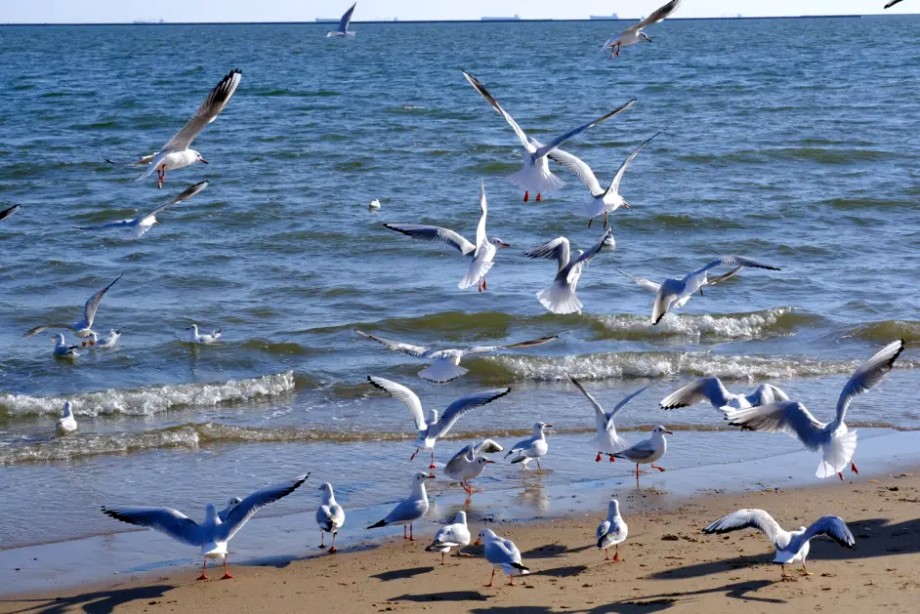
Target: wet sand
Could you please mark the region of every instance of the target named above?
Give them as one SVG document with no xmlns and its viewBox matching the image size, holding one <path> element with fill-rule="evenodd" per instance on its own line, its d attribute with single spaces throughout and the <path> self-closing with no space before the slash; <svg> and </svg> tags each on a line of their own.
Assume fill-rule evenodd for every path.
<svg viewBox="0 0 920 614">
<path fill-rule="evenodd" d="M 484 525 L 515 541 L 533 573 L 508 586 L 506 577 L 497 576 L 494 588 L 484 588 L 492 569 L 481 556 L 481 547 L 469 547 L 472 557 L 452 558 L 442 567 L 439 556 L 424 551 L 433 529 L 413 543 L 393 537 L 375 545 L 354 545 L 336 554 L 265 566 L 232 566 L 234 580 L 195 582 L 198 570 L 191 567 L 168 573 L 125 576 L 120 581 L 25 596 L 8 596 L 0 602 L 0 612 L 118 611 L 123 612 L 331 611 L 342 612 L 411 612 L 435 609 L 439 612 L 652 612 L 665 610 L 721 612 L 754 611 L 812 611 L 856 605 L 891 612 L 915 612 L 920 594 L 920 469 L 800 488 L 698 496 L 668 510 L 634 512 L 655 489 L 626 492 L 620 497 L 623 515 L 629 526 L 629 539 L 621 546 L 622 563 L 608 563 L 594 545 L 594 531 L 606 510 L 551 521 L 472 523 L 474 535 Z M 769 510 L 785 529 L 808 523 L 825 513 L 842 515 L 856 537 L 856 547 L 850 551 L 823 537 L 813 541 L 808 563 L 812 576 L 800 576 L 796 565 L 794 581 L 780 581 L 780 567 L 772 564 L 772 549 L 762 534 L 750 529 L 721 536 L 703 536 L 701 527 L 723 514 L 746 506 Z"/>
</svg>

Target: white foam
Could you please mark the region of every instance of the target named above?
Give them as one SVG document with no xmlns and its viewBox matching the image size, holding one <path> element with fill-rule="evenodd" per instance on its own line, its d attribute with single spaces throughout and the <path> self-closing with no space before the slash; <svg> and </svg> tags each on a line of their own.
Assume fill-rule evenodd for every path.
<svg viewBox="0 0 920 614">
<path fill-rule="evenodd" d="M 754 339 L 784 336 L 792 333 L 782 321 L 785 315 L 792 313 L 792 309 L 785 307 L 744 314 L 713 315 L 707 314 L 700 315 L 675 313 L 669 313 L 655 326 L 650 326 L 648 318 L 631 315 L 618 315 L 602 316 L 597 319 L 603 327 L 615 335 L 638 336 L 645 338 L 682 336 L 696 338 L 706 337 L 724 339 Z"/>
</svg>

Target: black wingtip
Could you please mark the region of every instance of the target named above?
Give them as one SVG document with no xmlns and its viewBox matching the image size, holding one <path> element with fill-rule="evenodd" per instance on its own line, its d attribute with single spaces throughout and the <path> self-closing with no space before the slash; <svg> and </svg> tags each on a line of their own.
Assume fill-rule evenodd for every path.
<svg viewBox="0 0 920 614">
<path fill-rule="evenodd" d="M 376 523 L 365 528 L 368 528 L 366 529 L 378 528 L 386 526 L 385 520 L 381 520 Z"/>
<path fill-rule="evenodd" d="M 521 570 L 522 571 L 530 571 L 530 569 L 522 564 L 514 562 L 510 564 L 517 569 Z"/>
</svg>

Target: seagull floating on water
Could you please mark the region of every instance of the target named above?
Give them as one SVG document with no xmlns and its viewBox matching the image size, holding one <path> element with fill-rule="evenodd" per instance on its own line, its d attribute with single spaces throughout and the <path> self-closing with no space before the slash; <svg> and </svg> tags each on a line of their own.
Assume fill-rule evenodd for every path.
<svg viewBox="0 0 920 614">
<path fill-rule="evenodd" d="M 368 208 L 372 210 L 379 210 L 382 206 L 379 200 L 380 199 L 372 199 L 368 204 Z"/>
<path fill-rule="evenodd" d="M 617 434 L 614 419 L 615 415 L 625 407 L 628 402 L 646 390 L 648 386 L 643 387 L 624 397 L 608 414 L 596 399 L 572 376 L 568 375 L 569 379 L 588 400 L 595 409 L 595 416 L 597 433 L 592 441 L 593 447 L 598 450 L 595 461 L 600 462 L 603 453 L 609 456 L 610 462 L 614 462 L 614 454 L 630 447 L 629 443 Z"/>
<path fill-rule="evenodd" d="M 597 244 L 585 252 L 579 250 L 573 259 L 570 253 L 570 244 L 568 238 L 560 236 L 547 243 L 525 252 L 526 257 L 533 258 L 555 259 L 559 265 L 553 284 L 536 295 L 540 303 L 549 311 L 556 314 L 564 314 L 581 313 L 583 305 L 576 293 L 576 288 L 584 268 L 613 238 L 612 230 L 608 228 Z"/>
<path fill-rule="evenodd" d="M 511 464 L 522 463 L 525 468 L 531 460 L 535 460 L 537 464 L 538 470 L 542 470 L 539 459 L 548 453 L 548 443 L 546 439 L 546 430 L 552 427 L 552 424 L 541 422 L 536 422 L 533 427 L 533 434 L 530 438 L 520 441 L 511 448 L 505 456 L 506 458 L 512 455 L 517 455 L 511 460 Z"/>
<path fill-rule="evenodd" d="M 90 336 L 91 340 L 90 344 L 97 349 L 110 349 L 115 346 L 122 333 L 126 329 L 122 328 L 116 329 L 111 329 L 107 335 L 100 339 L 96 332 L 92 332 Z"/>
<path fill-rule="evenodd" d="M 636 464 L 636 475 L 637 487 L 639 483 L 639 464 L 650 464 L 651 468 L 656 469 L 660 472 L 665 472 L 664 468 L 653 464 L 658 460 L 663 457 L 666 452 L 667 444 L 664 434 L 673 435 L 672 432 L 662 425 L 658 425 L 652 429 L 652 433 L 650 437 L 614 454 L 614 458 L 619 458 L 626 459 Z"/>
<path fill-rule="evenodd" d="M 75 345 L 70 345 L 65 342 L 65 337 L 63 333 L 57 333 L 51 337 L 54 344 L 53 353 L 54 357 L 61 358 L 75 358 L 80 355 L 77 350 L 79 346 Z"/>
<path fill-rule="evenodd" d="M 326 532 L 331 533 L 332 537 L 332 542 L 328 552 L 335 553 L 336 549 L 334 543 L 338 531 L 343 525 L 345 521 L 345 512 L 341 505 L 338 504 L 335 499 L 332 485 L 329 482 L 321 484 L 319 490 L 323 491 L 321 504 L 316 511 L 316 521 L 321 531 L 321 544 L 320 548 L 325 548 L 324 539 Z"/>
<path fill-rule="evenodd" d="M 97 310 L 105 293 L 121 279 L 122 275 L 120 275 L 106 286 L 91 296 L 86 302 L 84 306 L 83 319 L 72 324 L 62 324 L 62 323 L 43 325 L 32 328 L 22 336 L 29 337 L 49 329 L 63 328 L 72 330 L 79 337 L 83 340 L 83 345 L 87 345 L 87 340 L 92 343 L 91 339 L 92 327 Z"/>
<path fill-rule="evenodd" d="M 509 576 L 509 584 L 514 587 L 513 574 L 525 575 L 530 573 L 529 568 L 523 565 L 520 551 L 512 541 L 499 536 L 490 529 L 485 528 L 480 531 L 476 544 L 484 543 L 484 554 L 486 559 L 493 567 L 489 583 L 485 587 L 492 587 L 494 578 L 495 572 L 500 569 Z"/>
<path fill-rule="evenodd" d="M 374 386 L 384 391 L 405 405 L 410 411 L 414 419 L 417 432 L 417 448 L 410 458 L 412 461 L 421 449 L 432 449 L 430 469 L 434 469 L 434 447 L 438 439 L 447 434 L 460 418 L 473 409 L 487 404 L 510 393 L 511 388 L 495 389 L 465 396 L 451 403 L 440 417 L 437 410 L 429 410 L 429 418 L 426 423 L 421 402 L 417 395 L 407 387 L 387 379 L 369 376 L 368 381 Z"/>
<path fill-rule="evenodd" d="M 747 395 L 739 393 L 735 394 L 728 391 L 720 379 L 714 376 L 700 378 L 670 394 L 660 401 L 660 407 L 667 410 L 686 407 L 707 401 L 715 408 L 724 411 L 754 407 L 779 402 L 788 401 L 789 397 L 784 391 L 770 384 L 760 384 L 755 391 Z"/>
<path fill-rule="evenodd" d="M 58 433 L 62 435 L 74 432 L 77 430 L 78 426 L 72 411 L 72 405 L 70 401 L 66 401 L 63 406 L 62 413 L 62 417 L 57 422 L 56 426 Z"/>
<path fill-rule="evenodd" d="M 355 2 L 341 17 L 337 30 L 327 32 L 326 36 L 327 38 L 336 37 L 354 37 L 356 32 L 348 30 L 352 17 L 354 11 L 357 3 Z"/>
<path fill-rule="evenodd" d="M 652 39 L 646 35 L 643 29 L 658 22 L 662 21 L 677 9 L 682 0 L 672 0 L 659 8 L 646 18 L 628 28 L 619 34 L 612 37 L 602 45 L 604 49 L 610 49 L 611 59 L 615 56 L 619 57 L 621 47 L 635 44 L 642 41 L 651 43 Z"/>
<path fill-rule="evenodd" d="M 591 198 L 590 202 L 583 208 L 582 213 L 589 218 L 588 227 L 590 228 L 594 218 L 604 215 L 604 228 L 608 227 L 608 214 L 621 207 L 630 208 L 630 204 L 619 194 L 619 187 L 626 170 L 644 146 L 664 131 L 663 129 L 640 144 L 621 164 L 609 185 L 605 189 L 601 186 L 593 171 L 584 161 L 569 153 L 558 149 L 548 154 L 549 158 L 559 163 L 578 177 L 589 191 Z"/>
<path fill-rule="evenodd" d="M 200 333 L 197 324 L 193 324 L 185 330 L 190 331 L 187 340 L 189 343 L 205 345 L 216 344 L 222 336 L 222 328 L 213 329 L 210 333 Z"/>
<path fill-rule="evenodd" d="M 631 108 L 636 103 L 634 99 L 596 119 L 569 131 L 553 140 L 545 146 L 534 138 L 528 136 L 481 83 L 465 70 L 463 74 L 468 81 L 511 126 L 525 151 L 523 169 L 508 178 L 512 183 L 525 190 L 523 201 L 527 203 L 531 191 L 536 194 L 536 201 L 540 202 L 544 193 L 548 193 L 564 186 L 564 182 L 551 173 L 546 156 L 567 140 L 594 126 Z"/>
<path fill-rule="evenodd" d="M 491 439 L 486 439 L 476 444 L 467 445 L 454 455 L 445 466 L 445 474 L 450 478 L 459 482 L 469 496 L 476 492 L 468 481 L 475 478 L 483 472 L 487 464 L 495 464 L 492 460 L 482 455 L 487 454 L 502 452 L 503 447 Z"/>
<path fill-rule="evenodd" d="M 388 339 L 356 330 L 356 333 L 379 343 L 391 351 L 397 351 L 415 357 L 432 361 L 432 364 L 418 373 L 419 377 L 425 380 L 441 384 L 452 381 L 466 374 L 469 370 L 459 366 L 460 362 L 468 354 L 480 354 L 512 349 L 535 347 L 559 339 L 555 334 L 531 340 L 503 345 L 487 346 L 472 346 L 464 348 L 435 349 L 422 346 L 417 346 L 406 343 Z"/>
<path fill-rule="evenodd" d="M 139 238 L 146 234 L 158 221 L 156 216 L 171 206 L 188 199 L 204 189 L 209 185 L 209 181 L 202 181 L 191 186 L 175 197 L 169 200 L 152 210 L 135 217 L 105 224 L 79 227 L 83 230 L 98 230 L 116 228 L 131 230 L 135 238 Z"/>
<path fill-rule="evenodd" d="M 808 527 L 802 526 L 793 531 L 784 531 L 770 514 L 760 509 L 741 509 L 716 520 L 702 531 L 707 534 L 719 534 L 746 528 L 755 528 L 764 533 L 777 552 L 772 562 L 782 565 L 782 579 L 792 578 L 786 573 L 785 564 L 802 563 L 803 575 L 811 575 L 804 564 L 810 549 L 810 539 L 820 535 L 827 535 L 843 547 L 854 548 L 855 539 L 843 519 L 837 516 L 829 515 L 823 516 Z"/>
<path fill-rule="evenodd" d="M 21 207 L 21 205 L 15 204 L 10 207 L 1 211 L 0 212 L 0 221 L 4 220 L 11 216 L 18 211 Z"/>
<path fill-rule="evenodd" d="M 403 525 L 404 530 L 404 539 L 414 540 L 412 529 L 413 522 L 421 518 L 428 512 L 429 504 L 424 481 L 433 477 L 425 472 L 418 472 L 413 476 L 410 497 L 396 505 L 390 513 L 383 519 L 374 524 L 367 527 L 368 529 L 382 527 L 393 524 Z M 408 525 L 408 537 L 406 531 Z"/>
<path fill-rule="evenodd" d="M 178 541 L 193 546 L 199 547 L 204 558 L 202 572 L 197 580 L 208 580 L 206 573 L 208 559 L 222 558 L 225 573 L 223 579 L 233 578 L 227 569 L 227 544 L 242 527 L 259 509 L 292 493 L 309 477 L 309 473 L 291 480 L 261 489 L 246 497 L 237 504 L 228 507 L 222 520 L 213 504 L 208 504 L 205 511 L 205 521 L 199 524 L 175 509 L 169 508 L 141 507 L 101 507 L 103 513 L 118 520 L 128 523 L 155 529 Z"/>
<path fill-rule="evenodd" d="M 457 548 L 457 556 L 463 556 L 461 551 L 463 546 L 468 546 L 471 541 L 471 534 L 468 527 L 467 522 L 466 512 L 461 510 L 456 515 L 452 523 L 441 528 L 436 534 L 432 543 L 425 550 L 431 552 L 435 551 L 441 553 L 441 564 L 445 565 L 445 556 L 450 552 L 451 548 Z"/>
<path fill-rule="evenodd" d="M 731 424 L 747 430 L 770 432 L 784 432 L 799 439 L 809 450 L 822 450 L 822 459 L 816 473 L 817 478 L 825 478 L 837 475 L 843 481 L 843 470 L 849 465 L 852 473 L 859 473 L 852 459 L 857 443 L 857 431 L 849 431 L 844 421 L 849 404 L 858 395 L 876 386 L 891 370 L 895 361 L 904 349 L 904 340 L 899 340 L 889 344 L 858 367 L 843 387 L 837 402 L 835 419 L 828 424 L 817 420 L 802 403 L 794 401 L 783 401 L 761 406 L 727 411 L 725 418 Z"/>
<path fill-rule="evenodd" d="M 611 497 L 608 507 L 608 514 L 607 519 L 599 524 L 596 531 L 597 545 L 598 549 L 603 549 L 605 554 L 604 559 L 608 560 L 608 551 L 611 546 L 615 547 L 615 553 L 611 560 L 618 563 L 621 560 L 618 552 L 618 545 L 626 540 L 628 533 L 628 526 L 619 514 L 619 502 L 615 497 Z"/>
</svg>

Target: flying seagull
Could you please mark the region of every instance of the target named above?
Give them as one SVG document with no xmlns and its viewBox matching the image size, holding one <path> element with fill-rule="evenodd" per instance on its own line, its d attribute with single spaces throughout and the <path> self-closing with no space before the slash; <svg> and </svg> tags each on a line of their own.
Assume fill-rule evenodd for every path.
<svg viewBox="0 0 920 614">
<path fill-rule="evenodd" d="M 602 45 L 604 49 L 610 49 L 611 59 L 615 56 L 619 57 L 621 47 L 635 44 L 643 41 L 651 43 L 652 39 L 646 35 L 643 29 L 649 26 L 664 20 L 679 7 L 681 0 L 672 0 L 659 8 L 650 15 L 641 21 L 629 27 L 618 35 L 612 37 Z"/>
<path fill-rule="evenodd" d="M 549 311 L 556 314 L 564 314 L 581 313 L 583 305 L 576 294 L 577 285 L 584 268 L 600 250 L 612 240 L 612 230 L 608 228 L 597 244 L 592 247 L 586 252 L 578 251 L 572 259 L 569 240 L 565 237 L 558 237 L 547 243 L 525 252 L 526 257 L 533 258 L 555 259 L 558 264 L 557 272 L 552 285 L 537 293 L 536 295 L 540 303 Z"/>
<path fill-rule="evenodd" d="M 551 173 L 546 156 L 567 140 L 594 126 L 631 108 L 636 103 L 634 99 L 596 119 L 571 130 L 556 138 L 546 145 L 527 135 L 482 84 L 465 70 L 463 74 L 468 81 L 511 126 L 525 151 L 523 169 L 508 178 L 512 183 L 525 190 L 523 201 L 528 202 L 531 191 L 535 193 L 537 202 L 541 201 L 543 193 L 548 193 L 564 186 L 564 182 Z"/>
<path fill-rule="evenodd" d="M 558 339 L 558 335 L 551 335 L 531 340 L 503 345 L 485 346 L 473 346 L 462 348 L 435 349 L 427 347 L 414 345 L 381 337 L 356 330 L 357 334 L 377 342 L 392 351 L 396 351 L 432 362 L 430 366 L 418 372 L 419 377 L 428 381 L 441 384 L 452 381 L 466 374 L 469 370 L 459 366 L 464 356 L 471 354 L 480 354 L 512 349 L 535 347 Z"/>
<path fill-rule="evenodd" d="M 28 337 L 49 329 L 53 329 L 60 328 L 73 330 L 77 336 L 83 339 L 83 345 L 87 345 L 87 339 L 90 339 L 89 343 L 93 344 L 91 338 L 92 328 L 97 310 L 106 292 L 117 282 L 121 279 L 122 275 L 120 275 L 106 286 L 91 296 L 84 304 L 83 319 L 72 324 L 64 324 L 60 323 L 43 325 L 35 327 L 26 332 L 23 336 Z"/>
<path fill-rule="evenodd" d="M 332 37 L 354 37 L 356 32 L 348 30 L 352 17 L 354 11 L 357 3 L 355 2 L 342 16 L 336 31 L 331 31 L 326 34 L 327 38 Z"/>
<path fill-rule="evenodd" d="M 733 393 L 729 392 L 719 378 L 713 376 L 700 378 L 684 386 L 662 399 L 659 404 L 661 408 L 666 410 L 687 407 L 707 401 L 715 408 L 724 411 L 754 407 L 779 402 L 788 401 L 789 397 L 784 391 L 770 384 L 760 384 L 755 391 L 749 394 Z"/>
<path fill-rule="evenodd" d="M 209 181 L 202 181 L 191 186 L 178 195 L 162 204 L 154 209 L 133 218 L 97 225 L 79 227 L 83 230 L 98 230 L 116 228 L 129 229 L 133 231 L 135 238 L 139 238 L 146 234 L 158 221 L 156 216 L 171 206 L 188 199 L 203 190 L 209 185 Z"/>
<path fill-rule="evenodd" d="M 640 287 L 654 293 L 658 292 L 662 284 L 637 276 L 631 274 L 617 267 L 611 267 L 617 272 L 630 279 Z M 726 273 L 715 277 L 707 277 L 705 285 L 712 286 L 727 280 L 734 276 L 743 268 L 739 266 L 732 269 Z M 682 307 L 689 301 L 692 295 L 687 295 L 682 298 L 671 303 L 670 310 Z"/>
</svg>

